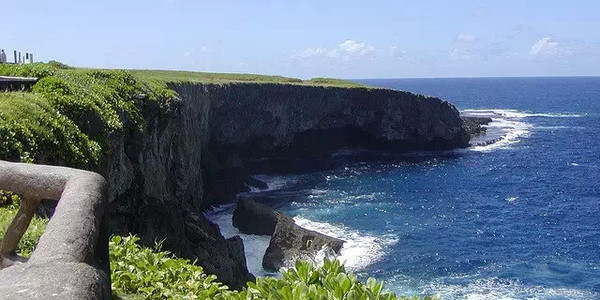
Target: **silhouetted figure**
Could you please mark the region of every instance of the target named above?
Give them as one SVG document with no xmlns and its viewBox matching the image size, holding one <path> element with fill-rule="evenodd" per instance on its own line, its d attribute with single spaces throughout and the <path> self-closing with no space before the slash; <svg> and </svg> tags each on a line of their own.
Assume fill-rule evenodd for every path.
<svg viewBox="0 0 600 300">
<path fill-rule="evenodd" d="M 2 49 L 0 55 L 0 63 L 7 63 L 7 57 L 5 52 L 4 49 Z"/>
</svg>

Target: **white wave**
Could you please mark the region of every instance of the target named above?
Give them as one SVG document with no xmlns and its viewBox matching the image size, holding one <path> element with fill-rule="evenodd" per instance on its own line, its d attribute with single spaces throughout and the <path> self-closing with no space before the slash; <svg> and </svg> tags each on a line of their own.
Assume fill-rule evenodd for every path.
<svg viewBox="0 0 600 300">
<path fill-rule="evenodd" d="M 380 259 L 385 253 L 385 246 L 397 243 L 397 238 L 390 236 L 379 237 L 364 235 L 357 231 L 327 223 L 312 221 L 297 215 L 294 219 L 296 224 L 307 229 L 319 232 L 346 241 L 338 258 L 342 261 L 347 269 L 353 271 L 359 270 Z"/>
<path fill-rule="evenodd" d="M 538 130 L 551 130 L 549 131 L 556 130 L 564 130 L 562 129 L 578 130 L 585 129 L 585 127 L 577 126 L 536 126 L 535 129 Z"/>
<path fill-rule="evenodd" d="M 341 254 L 337 258 L 344 262 L 347 269 L 352 271 L 359 270 L 376 261 L 382 257 L 385 253 L 384 246 L 395 244 L 398 239 L 388 236 L 381 238 L 361 234 L 357 231 L 334 225 L 327 223 L 312 221 L 302 217 L 298 216 L 293 218 L 296 224 L 307 229 L 319 232 L 346 241 L 341 250 Z M 226 239 L 237 235 L 241 237 L 243 241 L 248 269 L 252 274 L 259 276 L 273 276 L 278 274 L 264 270 L 262 266 L 262 259 L 270 241 L 270 236 L 253 235 L 241 233 L 237 228 L 232 225 L 232 210 L 235 205 L 224 205 L 205 212 L 205 216 L 211 221 L 219 226 L 221 233 Z M 331 256 L 326 249 L 322 249 L 313 259 L 316 262 L 322 262 L 323 258 Z"/>
<path fill-rule="evenodd" d="M 464 285 L 447 284 L 437 281 L 432 282 L 424 289 L 423 293 L 436 295 L 442 299 L 470 299 L 474 300 L 487 299 L 598 299 L 600 294 L 590 291 L 578 289 L 570 288 L 548 287 L 536 285 L 526 285 L 516 280 L 502 279 L 494 277 L 495 278 L 482 279 L 476 280 Z"/>
<path fill-rule="evenodd" d="M 460 111 L 463 116 L 485 117 L 492 118 L 492 122 L 487 125 L 481 125 L 488 129 L 486 134 L 474 140 L 475 145 L 469 150 L 483 152 L 488 152 L 497 149 L 509 148 L 510 145 L 520 142 L 521 138 L 528 136 L 533 126 L 525 121 L 528 117 L 566 118 L 583 117 L 579 114 L 567 113 L 538 113 L 526 112 L 513 109 L 467 109 Z M 552 126 L 543 126 L 534 128 L 537 130 L 580 129 L 582 127 Z M 483 141 L 480 143 L 476 143 L 479 138 Z"/>
<path fill-rule="evenodd" d="M 469 116 L 488 116 L 490 117 L 494 115 L 509 118 L 516 118 L 537 117 L 560 118 L 564 118 L 583 117 L 579 114 L 569 113 L 539 113 L 525 112 L 513 109 L 464 109 L 466 110 L 460 111 Z"/>
<path fill-rule="evenodd" d="M 221 234 L 226 238 L 229 238 L 237 235 L 241 237 L 244 244 L 244 248 L 248 270 L 253 274 L 257 276 L 270 276 L 277 275 L 262 268 L 262 260 L 270 241 L 270 236 L 253 235 L 241 233 L 232 223 L 232 210 L 234 205 L 225 205 L 206 212 L 205 214 L 208 219 L 219 226 Z"/>
<path fill-rule="evenodd" d="M 490 144 L 475 146 L 471 148 L 472 151 L 487 152 L 497 149 L 507 148 L 511 145 L 520 142 L 520 139 L 529 135 L 532 125 L 522 121 L 499 118 L 492 118 L 492 122 L 487 125 L 486 126 L 490 132 L 493 131 L 501 137 L 498 140 Z"/>
<path fill-rule="evenodd" d="M 293 176 L 280 176 L 258 175 L 251 176 L 258 180 L 262 181 L 266 183 L 267 187 L 266 189 L 252 189 L 251 187 L 251 192 L 262 192 L 279 190 L 297 182 L 297 178 Z"/>
</svg>

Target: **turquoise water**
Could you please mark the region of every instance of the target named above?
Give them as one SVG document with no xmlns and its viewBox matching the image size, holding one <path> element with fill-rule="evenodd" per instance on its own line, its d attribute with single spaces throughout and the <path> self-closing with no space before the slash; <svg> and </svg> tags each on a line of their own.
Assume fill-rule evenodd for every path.
<svg viewBox="0 0 600 300">
<path fill-rule="evenodd" d="M 386 281 L 387 287 L 401 293 L 423 293 L 440 295 L 444 299 L 600 299 L 600 135 L 600 78 L 500 78 L 496 79 L 447 79 L 363 80 L 368 84 L 438 96 L 453 103 L 465 114 L 491 116 L 494 121 L 488 129 L 489 135 L 502 138 L 498 143 L 471 149 L 440 153 L 413 153 L 402 155 L 388 155 L 367 163 L 343 162 L 350 150 L 335 155 L 342 163 L 335 169 L 307 174 L 256 175 L 269 183 L 270 190 L 254 192 L 264 202 L 295 217 L 297 223 L 348 240 L 341 257 L 349 268 L 364 277 L 373 276 Z M 236 233 L 227 223 L 229 211 L 225 208 L 213 216 L 228 235 Z M 245 235 L 246 251 L 260 252 L 269 239 L 256 241 Z M 249 261 L 252 271 L 261 274 L 259 255 Z"/>
</svg>

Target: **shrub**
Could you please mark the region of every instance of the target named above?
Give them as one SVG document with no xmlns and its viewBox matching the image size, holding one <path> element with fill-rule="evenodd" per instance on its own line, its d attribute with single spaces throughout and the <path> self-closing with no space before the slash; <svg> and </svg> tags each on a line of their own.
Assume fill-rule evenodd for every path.
<svg viewBox="0 0 600 300">
<path fill-rule="evenodd" d="M 433 299 L 429 297 L 398 297 L 393 293 L 384 290 L 383 283 L 372 278 L 363 283 L 352 273 L 347 273 L 339 261 L 324 260 L 323 266 L 317 267 L 307 262 L 298 261 L 293 268 L 282 271 L 282 278 L 257 278 L 256 282 L 249 282 L 242 291 L 233 291 L 218 281 L 216 276 L 205 274 L 203 268 L 186 259 L 178 258 L 166 251 L 162 251 L 160 242 L 153 248 L 142 247 L 138 244 L 139 238 L 132 236 L 124 237 L 112 236 L 109 243 L 112 289 L 115 298 L 136 299 L 205 299 L 228 300 L 253 300 L 263 299 L 296 300 L 312 299 L 317 300 L 363 300 Z M 35 217 L 20 243 L 17 253 L 22 256 L 29 257 L 33 251 L 47 223 L 47 219 Z M 15 202 L 10 205 L 0 208 L 0 240 L 18 210 L 18 197 L 11 194 Z"/>
<path fill-rule="evenodd" d="M 68 65 L 58 61 L 52 60 L 47 62 L 48 65 L 55 67 L 59 69 L 73 69 L 75 68 Z"/>
<path fill-rule="evenodd" d="M 102 70 L 72 69 L 56 63 L 43 64 L 38 63 L 22 65 L 0 65 L 0 75 L 39 77 L 39 81 L 33 86 L 32 93 L 0 93 L 0 159 L 15 161 L 38 162 L 63 165 L 88 169 L 93 169 L 100 164 L 109 149 L 108 140 L 110 136 L 126 132 L 144 130 L 145 121 L 141 113 L 148 102 L 157 103 L 160 112 L 168 113 L 171 103 L 178 96 L 163 83 L 139 80 L 129 72 L 120 70 Z"/>
<path fill-rule="evenodd" d="M 188 260 L 174 257 L 169 252 L 161 251 L 161 245 L 157 244 L 154 249 L 142 247 L 137 244 L 139 238 L 132 236 L 127 237 L 113 236 L 109 243 L 111 266 L 112 270 L 111 277 L 113 293 L 125 297 L 131 297 L 145 299 L 214 299 L 218 297 L 225 297 L 235 292 L 229 291 L 227 287 L 215 281 L 217 276 L 204 274 L 203 268 L 192 263 Z"/>
<path fill-rule="evenodd" d="M 317 267 L 308 262 L 298 261 L 293 268 L 282 271 L 282 278 L 257 278 L 256 283 L 248 282 L 247 287 L 240 291 L 232 291 L 217 281 L 215 275 L 206 275 L 201 267 L 187 260 L 174 257 L 169 253 L 160 250 L 160 243 L 153 249 L 140 247 L 137 243 L 139 239 L 134 236 L 124 237 L 114 236 L 110 242 L 110 252 L 112 272 L 111 277 L 113 290 L 118 296 L 146 299 L 211 299 L 234 300 L 269 299 L 290 300 L 331 300 L 376 300 L 421 299 L 417 297 L 398 297 L 393 293 L 384 290 L 383 283 L 370 277 L 364 284 L 352 273 L 347 273 L 341 263 L 337 260 L 330 261 L 325 259 L 322 267 Z M 422 299 L 432 299 L 429 296 Z"/>
<path fill-rule="evenodd" d="M 48 220 L 34 216 L 27 230 L 20 241 L 17 250 L 17 254 L 24 257 L 29 257 L 35 248 L 40 237 L 44 231 Z M 7 229 L 11 223 L 18 210 L 20 200 L 19 197 L 9 192 L 4 191 L 0 191 L 1 198 L 10 198 L 10 204 L 0 205 L 0 240 L 3 239 Z M 9 201 L 4 202 L 9 204 Z"/>
<path fill-rule="evenodd" d="M 0 96 L 0 103 L 0 158 L 13 161 L 33 162 L 35 158 L 42 158 L 42 162 L 49 162 L 84 168 L 97 164 L 101 156 L 100 144 L 91 140 L 69 119 L 57 111 L 41 96 L 28 93 L 5 93 Z"/>
</svg>

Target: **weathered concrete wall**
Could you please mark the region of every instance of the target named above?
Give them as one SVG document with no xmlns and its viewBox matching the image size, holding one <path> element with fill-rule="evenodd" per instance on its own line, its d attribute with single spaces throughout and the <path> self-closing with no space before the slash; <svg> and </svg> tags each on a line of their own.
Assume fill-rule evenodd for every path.
<svg viewBox="0 0 600 300">
<path fill-rule="evenodd" d="M 41 199 L 50 199 L 59 200 L 56 210 L 30 259 L 25 262 L 14 254 L 14 238 L 4 239 L 0 245 L 0 262 L 4 268 L 0 271 L 0 296 L 6 299 L 108 299 L 110 295 L 110 287 L 108 245 L 108 232 L 102 224 L 107 202 L 107 185 L 103 177 L 96 173 L 68 168 L 17 163 L 0 161 L 0 189 L 14 191 L 22 196 L 21 212 L 17 215 L 18 219 L 22 210 L 26 210 L 32 214 Z M 16 237 L 17 243 L 24 231 L 22 223 L 17 226 L 10 226 L 6 235 Z M 12 224 L 20 223 L 17 219 Z"/>
</svg>

